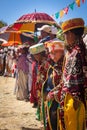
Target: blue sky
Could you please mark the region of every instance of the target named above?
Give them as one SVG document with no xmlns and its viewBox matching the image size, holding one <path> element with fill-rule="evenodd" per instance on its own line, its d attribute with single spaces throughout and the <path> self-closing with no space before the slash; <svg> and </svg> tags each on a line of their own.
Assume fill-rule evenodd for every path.
<svg viewBox="0 0 87 130">
<path fill-rule="evenodd" d="M 0 20 L 2 20 L 8 24 L 9 25 L 13 23 L 20 17 L 25 14 L 31 13 L 35 11 L 35 8 L 37 12 L 44 12 L 50 14 L 48 15 L 52 15 L 58 12 L 69 5 L 70 4 L 75 0 L 0 0 Z M 84 4 L 82 2 L 80 7 L 77 7 L 76 3 L 74 6 L 74 9 L 73 10 L 69 9 L 68 13 L 66 16 L 65 14 L 63 18 L 54 19 L 59 23 L 60 21 L 64 21 L 68 19 L 78 17 L 82 17 L 85 21 L 85 25 L 87 25 L 87 0 L 86 1 Z"/>
</svg>

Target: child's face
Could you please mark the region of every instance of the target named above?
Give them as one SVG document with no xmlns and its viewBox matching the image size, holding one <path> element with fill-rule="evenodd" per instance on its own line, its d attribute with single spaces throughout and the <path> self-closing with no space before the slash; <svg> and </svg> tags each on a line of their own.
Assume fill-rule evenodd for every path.
<svg viewBox="0 0 87 130">
<path fill-rule="evenodd" d="M 62 57 L 63 53 L 63 51 L 61 50 L 56 50 L 51 52 L 50 51 L 50 55 L 51 59 L 55 62 L 58 62 L 61 57 Z"/>
<path fill-rule="evenodd" d="M 75 42 L 76 38 L 75 34 L 70 31 L 68 31 L 64 33 L 65 40 L 68 45 L 71 45 Z"/>
<path fill-rule="evenodd" d="M 38 62 L 40 59 L 40 54 L 35 54 L 34 57 Z"/>
</svg>

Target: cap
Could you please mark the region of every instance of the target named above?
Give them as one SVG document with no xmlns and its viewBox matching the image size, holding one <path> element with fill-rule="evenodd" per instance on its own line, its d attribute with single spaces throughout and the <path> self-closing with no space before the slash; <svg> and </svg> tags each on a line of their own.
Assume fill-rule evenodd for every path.
<svg viewBox="0 0 87 130">
<path fill-rule="evenodd" d="M 43 31 L 49 33 L 51 32 L 51 26 L 49 25 L 44 25 L 40 28 L 38 28 L 38 31 Z"/>
</svg>

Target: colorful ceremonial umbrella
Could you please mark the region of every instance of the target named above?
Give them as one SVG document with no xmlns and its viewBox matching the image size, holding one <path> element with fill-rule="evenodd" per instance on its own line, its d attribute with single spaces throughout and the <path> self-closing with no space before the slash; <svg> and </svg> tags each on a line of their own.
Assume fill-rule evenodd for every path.
<svg viewBox="0 0 87 130">
<path fill-rule="evenodd" d="M 5 42 L 2 43 L 2 46 L 14 46 L 26 43 L 29 45 L 32 45 L 30 44 L 34 41 L 34 37 L 31 36 L 34 34 L 29 33 L 31 34 L 27 37 L 28 36 L 23 36 L 25 35 L 21 33 L 23 32 L 17 31 L 5 31 L 5 32 L 0 34 L 0 38 L 2 38 L 7 41 L 7 43 Z M 25 31 L 25 33 L 26 33 L 26 32 Z"/>
<path fill-rule="evenodd" d="M 8 41 L 4 40 L 6 39 L 0 38 L 0 44 L 4 42 L 5 43 Z"/>
<path fill-rule="evenodd" d="M 1 28 L 0 29 L 0 33 L 4 33 L 8 28 L 10 26 L 5 26 Z"/>
<path fill-rule="evenodd" d="M 44 13 L 40 13 L 34 12 L 35 13 L 27 14 L 26 14 L 20 17 L 10 28 L 14 29 L 12 30 L 23 31 L 27 31 L 36 32 L 38 27 L 42 27 L 40 26 L 47 24 L 57 26 L 59 28 L 60 28 L 56 21 L 50 16 L 48 14 Z"/>
</svg>

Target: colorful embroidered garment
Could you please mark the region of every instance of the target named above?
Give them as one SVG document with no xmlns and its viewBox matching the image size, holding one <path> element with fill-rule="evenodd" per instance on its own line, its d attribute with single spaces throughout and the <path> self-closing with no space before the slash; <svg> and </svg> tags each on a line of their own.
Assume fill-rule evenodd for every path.
<svg viewBox="0 0 87 130">
<path fill-rule="evenodd" d="M 84 130 L 84 122 L 85 118 L 84 120 L 85 114 L 85 79 L 83 71 L 84 64 L 83 63 L 83 58 L 81 54 L 80 47 L 79 49 L 78 45 L 75 45 L 70 52 L 67 52 L 65 58 L 65 63 L 64 67 L 62 80 L 63 80 L 62 84 L 61 97 L 57 97 L 59 102 L 60 99 L 60 112 L 59 116 L 60 120 L 60 125 L 61 123 L 60 128 L 62 130 L 72 130 L 74 126 L 74 130 Z M 69 92 L 69 96 L 70 95 L 67 99 L 67 102 L 64 103 L 64 102 L 66 99 L 66 97 Z M 72 107 L 72 103 L 73 101 L 73 106 L 74 104 L 73 109 Z M 80 116 L 79 113 L 81 114 L 82 112 L 82 118 L 81 115 Z M 70 118 L 70 116 L 72 117 L 74 118 Z M 81 121 L 80 123 L 77 121 Z M 78 107 L 77 105 L 78 103 Z M 72 108 L 72 110 L 70 109 Z"/>
<path fill-rule="evenodd" d="M 38 68 L 37 77 L 36 83 L 35 87 L 36 85 L 37 96 L 38 102 L 38 106 L 36 116 L 37 114 L 37 119 L 40 120 L 42 119 L 41 106 L 41 102 L 42 94 L 41 96 L 42 85 L 46 79 L 47 73 L 47 71 L 49 67 L 49 63 L 45 60 L 44 62 L 38 64 Z"/>
<path fill-rule="evenodd" d="M 52 101 L 52 100 L 48 102 L 46 101 L 46 97 L 49 92 L 55 87 L 59 84 L 61 78 L 62 72 L 62 67 L 63 59 L 62 57 L 60 61 L 57 62 L 59 63 L 54 63 L 53 66 L 50 66 L 48 72 L 47 79 L 44 84 L 43 86 L 42 93 L 43 97 L 42 106 L 43 118 L 44 126 L 44 130 L 57 130 L 58 128 L 58 111 L 59 103 L 55 100 Z"/>
</svg>

